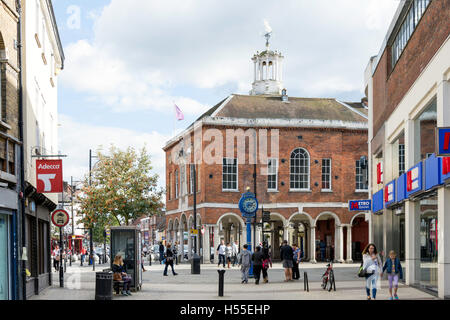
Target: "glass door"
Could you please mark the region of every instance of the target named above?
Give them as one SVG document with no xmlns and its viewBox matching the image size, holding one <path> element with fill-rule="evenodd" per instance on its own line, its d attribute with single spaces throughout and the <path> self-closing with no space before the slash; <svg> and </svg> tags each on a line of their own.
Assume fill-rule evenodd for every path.
<svg viewBox="0 0 450 320">
<path fill-rule="evenodd" d="M 8 279 L 9 275 L 8 266 L 9 257 L 8 252 L 8 245 L 9 241 L 8 232 L 8 216 L 0 214 L 0 300 L 7 300 L 9 296 L 9 283 Z"/>
</svg>

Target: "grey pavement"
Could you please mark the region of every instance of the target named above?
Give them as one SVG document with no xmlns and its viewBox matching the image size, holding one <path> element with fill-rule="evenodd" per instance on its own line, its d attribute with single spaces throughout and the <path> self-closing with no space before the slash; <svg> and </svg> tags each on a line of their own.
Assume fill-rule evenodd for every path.
<svg viewBox="0 0 450 320">
<path fill-rule="evenodd" d="M 237 266 L 225 271 L 224 297 L 218 297 L 218 266 L 211 264 L 202 264 L 200 275 L 191 275 L 189 264 L 175 265 L 175 271 L 179 274 L 175 277 L 168 271 L 169 276 L 163 276 L 164 265 L 155 264 L 151 266 L 145 265 L 147 271 L 143 273 L 143 281 L 142 290 L 138 292 L 132 292 L 132 296 L 127 297 L 118 295 L 113 296 L 113 300 L 248 300 L 250 296 L 255 299 L 272 300 L 365 300 L 365 281 L 356 275 L 360 264 L 335 264 L 334 269 L 336 281 L 336 291 L 324 291 L 320 286 L 321 277 L 326 268 L 326 264 L 320 263 L 316 264 L 304 263 L 300 264 L 301 279 L 293 282 L 284 282 L 284 272 L 281 264 L 276 263 L 269 271 L 269 283 L 254 285 L 254 280 L 250 279 L 248 284 L 241 284 L 240 272 Z M 53 272 L 53 286 L 45 290 L 41 294 L 30 298 L 34 300 L 95 300 L 95 274 L 92 270 L 92 266 L 79 267 L 79 263 L 74 263 L 72 267 L 68 267 L 65 276 L 65 288 L 60 288 L 58 274 Z M 433 300 L 437 298 L 429 294 L 400 283 L 398 293 L 401 300 Z M 389 298 L 387 280 L 383 280 L 377 295 L 377 300 L 385 300 Z M 308 274 L 310 292 L 304 291 L 304 271 Z M 110 265 L 96 265 L 96 271 L 101 271 Z"/>
</svg>

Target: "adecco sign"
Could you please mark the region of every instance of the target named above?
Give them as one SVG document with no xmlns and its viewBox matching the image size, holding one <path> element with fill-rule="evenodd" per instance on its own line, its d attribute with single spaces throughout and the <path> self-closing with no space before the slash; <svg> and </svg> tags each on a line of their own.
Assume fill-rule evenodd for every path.
<svg viewBox="0 0 450 320">
<path fill-rule="evenodd" d="M 62 164 L 62 160 L 36 160 L 36 169 L 37 191 L 39 193 L 59 193 L 63 191 L 63 179 Z"/>
</svg>

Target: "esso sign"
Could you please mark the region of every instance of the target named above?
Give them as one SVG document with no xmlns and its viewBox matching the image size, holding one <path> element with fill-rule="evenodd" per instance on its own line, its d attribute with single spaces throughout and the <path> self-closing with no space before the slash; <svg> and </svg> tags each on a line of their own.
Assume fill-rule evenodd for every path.
<svg viewBox="0 0 450 320">
<path fill-rule="evenodd" d="M 63 192 L 63 181 L 62 160 L 36 160 L 36 169 L 37 193 L 59 193 Z"/>
</svg>

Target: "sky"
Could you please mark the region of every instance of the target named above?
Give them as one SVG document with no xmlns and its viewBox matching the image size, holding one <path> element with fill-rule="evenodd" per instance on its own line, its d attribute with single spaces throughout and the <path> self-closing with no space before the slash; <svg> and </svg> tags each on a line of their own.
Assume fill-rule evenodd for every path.
<svg viewBox="0 0 450 320">
<path fill-rule="evenodd" d="M 337 98 L 344 101 L 360 101 L 363 96 L 364 71 L 371 56 L 377 55 L 400 0 L 287 0 L 279 1 L 257 0 L 125 0 L 52 0 L 66 59 L 65 66 L 58 79 L 59 149 L 65 156 L 64 175 L 65 181 L 80 180 L 88 173 L 89 149 L 106 151 L 112 143 L 122 149 L 132 146 L 139 149 L 145 145 L 152 158 L 154 170 L 160 177 L 160 187 L 165 186 L 164 177 L 165 156 L 162 148 L 173 135 L 188 126 L 204 112 L 231 94 L 248 94 L 253 80 L 253 68 L 252 55 L 265 49 L 264 20 L 268 22 L 273 30 L 271 49 L 280 51 L 285 57 L 283 70 L 284 84 L 289 96 Z M 185 120 L 175 122 L 174 103 L 184 112 Z"/>
</svg>

